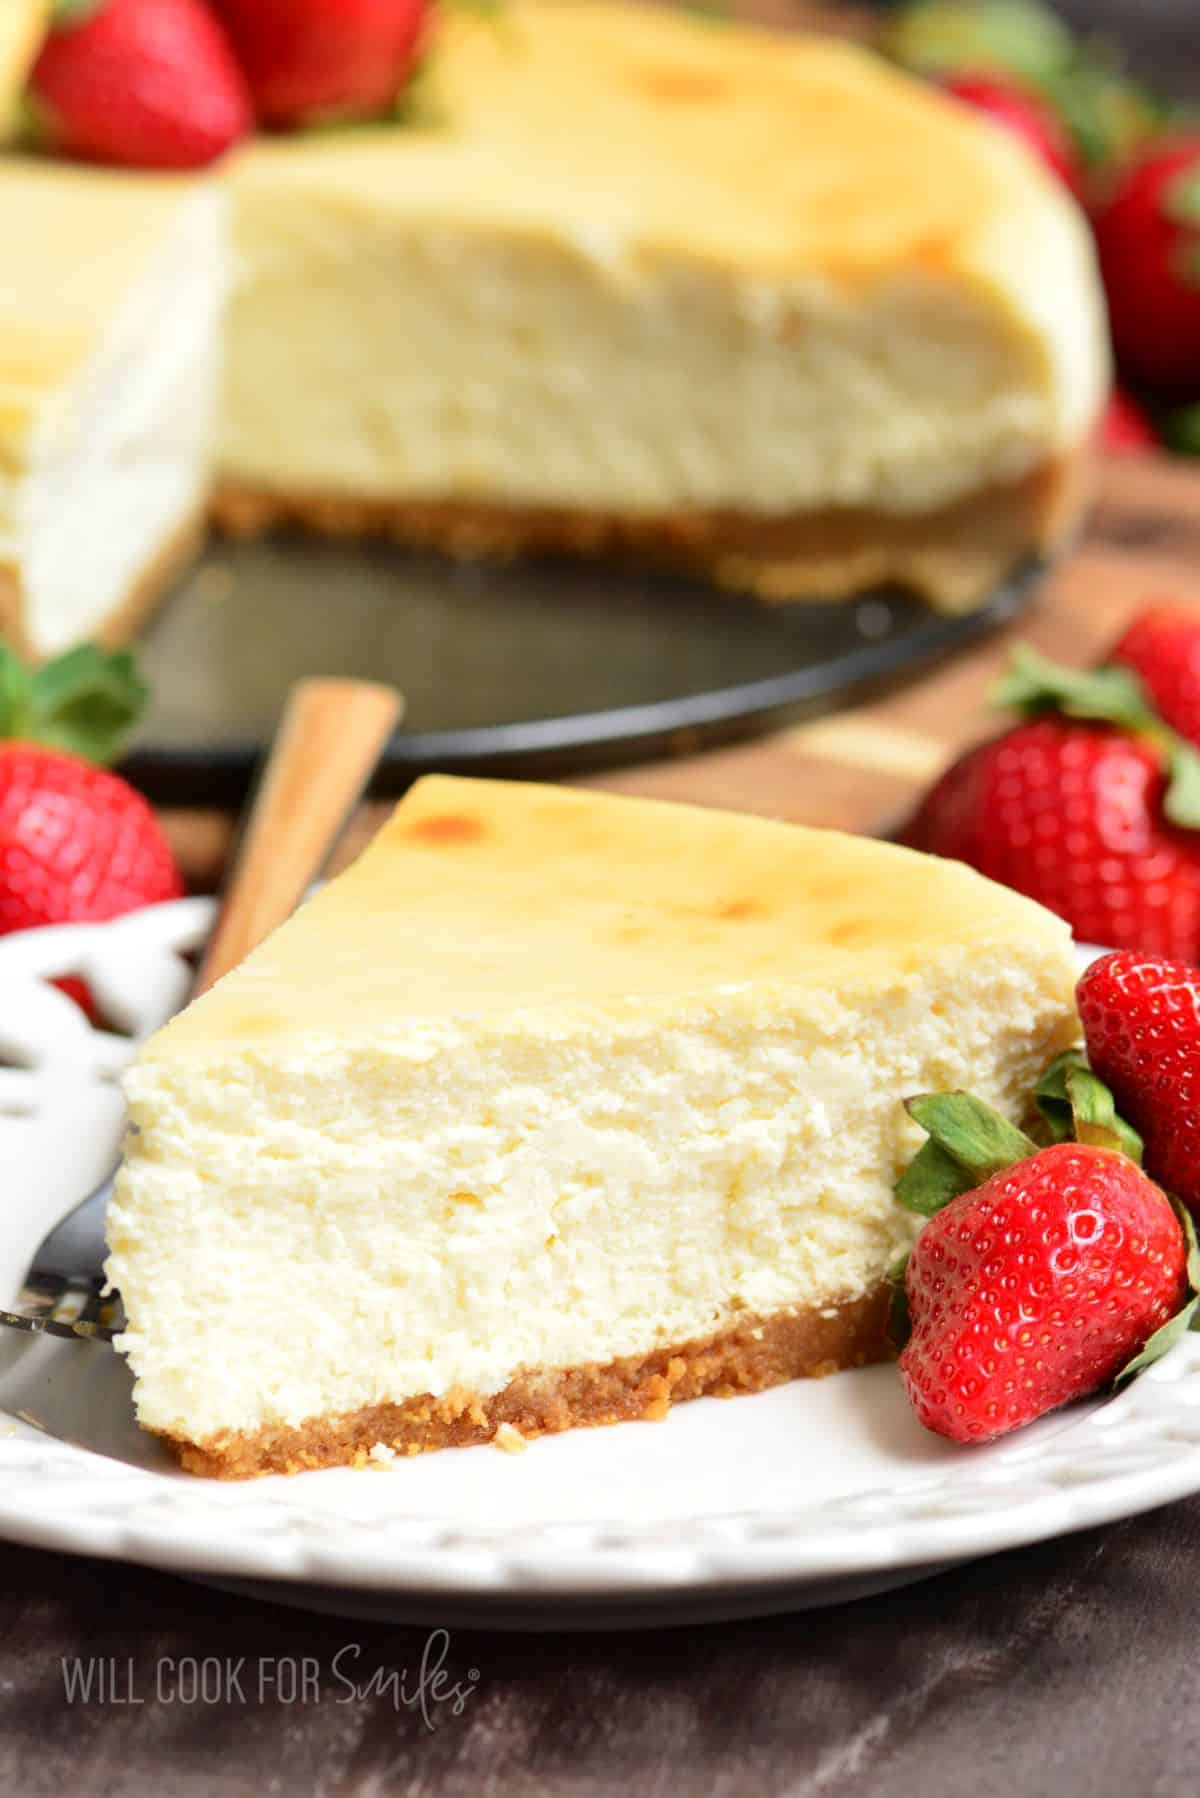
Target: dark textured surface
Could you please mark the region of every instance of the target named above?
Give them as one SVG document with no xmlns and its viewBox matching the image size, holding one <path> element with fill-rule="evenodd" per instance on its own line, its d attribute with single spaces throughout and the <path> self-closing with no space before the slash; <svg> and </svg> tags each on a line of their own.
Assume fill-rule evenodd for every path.
<svg viewBox="0 0 1200 1798">
<path fill-rule="evenodd" d="M 314 1793 L 339 1798 L 453 1794 L 455 1798 L 571 1798 L 620 1792 L 624 1798 L 956 1798 L 1158 1798 L 1196 1790 L 1196 1724 L 1191 1675 L 1196 1639 L 1194 1584 L 1200 1565 L 1200 1499 L 1116 1526 L 969 1566 L 907 1590 L 825 1612 L 689 1630 L 603 1636 L 450 1634 L 444 1669 L 457 1681 L 479 1673 L 461 1713 L 433 1704 L 434 1730 L 384 1692 L 352 1699 L 333 1671 L 335 1655 L 362 1681 L 376 1670 L 405 1669 L 415 1685 L 427 1632 L 310 1616 L 220 1595 L 156 1574 L 13 1549 L 0 1549 L 0 1776 L 26 1798 L 66 1791 L 135 1798 Z M 182 1656 L 246 1659 L 243 1703 L 155 1702 L 158 1666 L 169 1696 Z M 65 1702 L 62 1656 L 118 1656 L 119 1692 L 129 1693 L 127 1656 L 142 1704 Z M 310 1704 L 257 1701 L 256 1666 L 284 1656 L 314 1658 L 321 1698 Z"/>
</svg>

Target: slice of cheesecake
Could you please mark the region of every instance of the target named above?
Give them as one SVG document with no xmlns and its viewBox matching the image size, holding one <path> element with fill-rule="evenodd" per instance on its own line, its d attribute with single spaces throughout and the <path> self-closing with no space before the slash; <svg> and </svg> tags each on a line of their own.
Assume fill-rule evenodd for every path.
<svg viewBox="0 0 1200 1798">
<path fill-rule="evenodd" d="M 355 1461 L 379 1443 L 402 1453 L 490 1439 L 504 1423 L 526 1434 L 663 1414 L 674 1399 L 741 1392 L 883 1356 L 887 1271 L 912 1231 L 890 1188 L 913 1143 L 904 1095 L 967 1086 L 1013 1114 L 1035 1073 L 1075 1032 L 1068 930 L 1048 912 L 960 867 L 879 843 L 725 814 L 537 786 L 432 778 L 419 782 L 360 861 L 145 1047 L 126 1081 L 133 1126 L 110 1220 L 109 1276 L 124 1296 L 139 1418 L 197 1472 L 238 1476 Z"/>
<path fill-rule="evenodd" d="M 1107 380 L 1106 332 L 1091 236 L 1079 209 L 1026 150 L 976 114 L 850 45 L 709 23 L 676 10 L 584 0 L 511 0 L 499 30 L 451 17 L 432 55 L 437 122 L 257 143 L 230 173 L 239 274 L 231 312 L 218 513 L 237 529 L 288 519 L 328 531 L 375 531 L 460 552 L 618 553 L 668 562 L 769 599 L 833 598 L 885 579 L 900 579 L 949 610 L 971 606 L 1020 558 L 1053 549 L 1078 515 L 1082 461 Z"/>
<path fill-rule="evenodd" d="M 0 166 L 0 224 L 7 247 L 0 284 L 0 636 L 34 655 L 49 655 L 82 638 L 113 641 L 128 635 L 201 532 L 209 496 L 227 256 L 223 196 L 215 186 L 58 166 L 14 157 Z"/>
</svg>

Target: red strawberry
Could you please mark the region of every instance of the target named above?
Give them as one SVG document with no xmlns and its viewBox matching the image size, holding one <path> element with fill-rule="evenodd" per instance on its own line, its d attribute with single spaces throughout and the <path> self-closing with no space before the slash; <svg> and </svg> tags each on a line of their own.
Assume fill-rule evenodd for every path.
<svg viewBox="0 0 1200 1798">
<path fill-rule="evenodd" d="M 433 10 L 432 0 L 218 0 L 219 9 L 247 73 L 259 118 L 268 125 L 286 127 L 324 119 L 374 115 L 392 106 L 412 75 Z"/>
<path fill-rule="evenodd" d="M 1200 394 L 1200 136 L 1195 135 L 1150 151 L 1124 174 L 1095 224 L 1118 362 L 1137 380 L 1177 394 Z"/>
<path fill-rule="evenodd" d="M 168 845 L 149 805 L 126 781 L 75 756 L 21 741 L 0 744 L 0 933 L 55 923 L 110 919 L 141 906 L 180 896 L 183 886 Z"/>
<path fill-rule="evenodd" d="M 1105 724 L 1045 716 L 1019 726 L 963 756 L 932 788 L 904 836 L 911 847 L 967 862 L 985 874 L 1036 899 L 1069 921 L 1078 939 L 1106 945 L 1133 946 L 1176 956 L 1200 955 L 1200 832 L 1173 826 L 1162 815 L 1168 780 L 1166 755 L 1150 741 Z"/>
<path fill-rule="evenodd" d="M 1160 717 L 1186 739 L 1200 747 L 1200 607 L 1180 601 L 1160 601 L 1145 608 L 1137 614 L 1112 651 L 1112 660 L 1133 670 L 1138 675 Z"/>
<path fill-rule="evenodd" d="M 213 161 L 250 132 L 253 122 L 247 86 L 221 26 L 202 0 L 95 0 L 94 4 L 73 7 L 70 21 L 52 31 L 34 67 L 29 89 L 39 129 L 51 148 L 89 160 L 128 166 L 166 169 L 200 167 Z"/>
<path fill-rule="evenodd" d="M 0 934 L 48 924 L 107 920 L 144 905 L 178 897 L 184 889 L 169 847 L 148 804 L 127 782 L 93 764 L 114 756 L 148 697 L 128 654 L 106 655 L 86 645 L 32 672 L 0 643 Z M 57 983 L 89 1011 L 93 1010 L 86 985 L 70 976 Z M 91 760 L 71 752 L 83 749 Z"/>
<path fill-rule="evenodd" d="M 983 1184 L 952 1199 L 927 1222 L 909 1258 L 905 1285 L 913 1332 L 899 1360 L 905 1388 L 923 1425 L 957 1442 L 985 1442 L 1110 1382 L 1180 1308 L 1185 1294 L 1186 1249 L 1182 1229 L 1164 1193 L 1130 1159 L 1109 1149 L 1060 1142 L 994 1175 Z"/>
<path fill-rule="evenodd" d="M 1156 448 L 1159 441 L 1149 417 L 1124 390 L 1117 388 L 1112 394 L 1101 422 L 1100 439 L 1102 448 L 1111 453 L 1136 452 Z"/>
<path fill-rule="evenodd" d="M 1105 955 L 1084 973 L 1076 990 L 1091 1066 L 1113 1093 L 1122 1113 L 1145 1138 L 1147 1166 L 1162 1183 L 1193 1210 L 1200 1212 L 1200 967 L 1132 951 Z"/>
<path fill-rule="evenodd" d="M 989 76 L 957 76 L 946 84 L 947 91 L 1019 137 L 1077 198 L 1082 196 L 1085 179 L 1069 134 L 1057 115 L 1043 99 L 1008 82 Z"/>
</svg>

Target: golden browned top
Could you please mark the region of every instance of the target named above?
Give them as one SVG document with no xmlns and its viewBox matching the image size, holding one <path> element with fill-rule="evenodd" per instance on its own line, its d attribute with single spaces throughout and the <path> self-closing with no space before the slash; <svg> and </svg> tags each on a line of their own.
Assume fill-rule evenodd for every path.
<svg viewBox="0 0 1200 1798">
<path fill-rule="evenodd" d="M 919 336 L 921 282 L 970 290 L 1043 368 L 1064 442 L 1087 429 L 1105 363 L 1092 245 L 1075 206 L 1022 146 L 963 106 L 900 74 L 867 51 L 832 40 L 773 34 L 620 0 L 508 0 L 498 23 L 452 14 L 432 62 L 439 124 L 365 127 L 257 141 L 229 162 L 242 256 L 254 257 L 261 233 L 276 257 L 288 243 L 278 305 L 285 331 L 287 283 L 302 280 L 307 255 L 403 261 L 410 226 L 431 226 L 435 277 L 456 282 L 456 235 L 480 230 L 518 255 L 579 256 L 614 283 L 658 266 L 715 269 L 737 280 L 747 336 L 790 328 L 777 287 L 795 279 L 852 300 L 860 285 L 899 276 Z M 161 234 L 179 179 L 91 170 L 12 155 L 0 162 L 0 232 L 8 249 L 0 292 L 0 445 L 21 426 L 20 396 L 69 377 L 86 355 Z"/>
<path fill-rule="evenodd" d="M 360 860 L 154 1040 L 150 1059 L 311 1032 L 363 1038 L 427 1021 L 485 1016 L 491 1028 L 537 1028 L 537 1020 L 582 1006 L 601 1020 L 637 1001 L 658 1008 L 658 1000 L 804 986 L 826 993 L 879 989 L 918 972 L 935 947 L 1003 948 L 1062 966 L 1069 991 L 1068 932 L 1050 913 L 964 868 L 870 840 L 709 810 L 541 785 L 428 777 L 416 785 Z"/>
<path fill-rule="evenodd" d="M 836 40 L 781 35 L 618 0 L 509 0 L 497 25 L 452 16 L 433 57 L 433 91 L 441 117 L 431 129 L 370 129 L 258 143 L 238 164 L 235 178 L 268 197 L 275 184 L 337 196 L 346 208 L 427 209 L 457 222 L 477 219 L 578 240 L 591 253 L 683 254 L 746 269 L 815 271 L 850 278 L 900 266 L 951 272 L 997 211 L 1067 205 L 1032 159 L 966 108 L 895 71 L 870 52 Z"/>
</svg>

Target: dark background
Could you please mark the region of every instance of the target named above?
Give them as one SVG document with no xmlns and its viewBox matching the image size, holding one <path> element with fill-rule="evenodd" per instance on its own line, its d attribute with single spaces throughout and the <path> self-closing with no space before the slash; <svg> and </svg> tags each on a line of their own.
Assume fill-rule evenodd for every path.
<svg viewBox="0 0 1200 1798">
<path fill-rule="evenodd" d="M 1106 34 L 1126 47 L 1137 72 L 1181 100 L 1200 99 L 1200 6 L 1196 0 L 1060 0 L 1055 9 L 1078 29 Z"/>
</svg>

